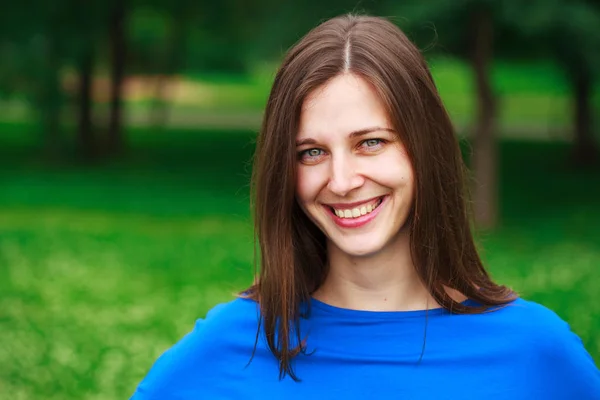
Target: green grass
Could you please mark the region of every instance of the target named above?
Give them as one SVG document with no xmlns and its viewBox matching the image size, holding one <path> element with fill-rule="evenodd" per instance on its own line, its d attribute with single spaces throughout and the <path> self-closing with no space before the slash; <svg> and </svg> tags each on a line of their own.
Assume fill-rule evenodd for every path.
<svg viewBox="0 0 600 400">
<path fill-rule="evenodd" d="M 0 398 L 21 399 L 127 399 L 157 356 L 192 328 L 195 320 L 218 302 L 226 301 L 252 281 L 252 231 L 248 205 L 248 181 L 253 135 L 249 132 L 180 131 L 155 132 L 135 129 L 131 134 L 135 151 L 125 160 L 102 165 L 82 166 L 69 163 L 46 165 L 33 155 L 26 142 L 0 146 L 0 325 L 4 345 L 0 347 Z M 568 148 L 563 144 L 515 142 L 502 143 L 501 208 L 503 218 L 501 227 L 481 238 L 484 255 L 495 278 L 519 291 L 523 296 L 549 306 L 570 323 L 597 362 L 600 358 L 600 268 L 600 246 L 596 238 L 600 219 L 600 174 L 574 170 L 567 166 Z"/>
</svg>

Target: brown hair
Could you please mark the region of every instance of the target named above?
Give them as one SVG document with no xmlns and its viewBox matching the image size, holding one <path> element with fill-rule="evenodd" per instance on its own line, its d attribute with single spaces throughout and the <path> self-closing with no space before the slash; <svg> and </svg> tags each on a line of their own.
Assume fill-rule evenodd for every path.
<svg viewBox="0 0 600 400">
<path fill-rule="evenodd" d="M 413 165 L 415 177 L 415 197 L 412 211 L 407 222 L 410 228 L 411 255 L 418 274 L 435 300 L 444 308 L 455 313 L 481 313 L 491 306 L 506 304 L 515 297 L 512 291 L 493 282 L 486 271 L 478 254 L 472 235 L 466 197 L 465 170 L 458 142 L 449 117 L 445 110 L 425 61 L 419 51 L 394 23 L 375 17 L 347 15 L 326 21 L 308 33 L 289 51 L 276 75 L 268 101 L 257 145 L 253 175 L 253 202 L 256 235 L 260 250 L 260 259 L 256 282 L 245 294 L 260 303 L 261 320 L 268 346 L 279 362 L 280 378 L 288 374 L 296 380 L 291 364 L 293 357 L 303 350 L 299 324 L 301 304 L 308 303 L 311 294 L 322 284 L 327 273 L 327 258 L 324 235 L 304 214 L 295 199 L 297 158 L 295 140 L 298 129 L 302 104 L 309 93 L 341 73 L 350 72 L 363 78 L 373 86 L 387 109 L 390 120 L 404 145 Z M 456 302 L 448 295 L 446 288 L 454 289 L 482 305 L 475 307 Z"/>
</svg>

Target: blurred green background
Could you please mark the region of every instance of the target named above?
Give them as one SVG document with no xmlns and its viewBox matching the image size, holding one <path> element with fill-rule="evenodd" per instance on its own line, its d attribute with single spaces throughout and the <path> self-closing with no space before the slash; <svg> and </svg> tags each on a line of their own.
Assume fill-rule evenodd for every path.
<svg viewBox="0 0 600 400">
<path fill-rule="evenodd" d="M 478 186 L 490 191 L 496 200 L 483 206 L 478 237 L 484 258 L 496 280 L 556 311 L 580 337 L 597 363 L 600 358 L 600 186 L 597 113 L 600 108 L 600 1 L 523 0 L 333 1 L 276 2 L 271 0 L 179 1 L 94 1 L 87 3 L 59 0 L 53 2 L 31 1 L 4 5 L 0 17 L 0 332 L 0 399 L 126 399 L 159 355 L 193 327 L 194 321 L 218 302 L 227 301 L 251 283 L 253 272 L 253 238 L 249 199 L 249 180 L 254 143 L 272 79 L 284 51 L 321 20 L 346 12 L 363 12 L 391 17 L 423 50 L 445 103 L 455 123 Z M 476 161 L 478 155 L 492 159 L 495 168 L 483 170 Z M 493 128 L 486 137 L 485 121 Z"/>
</svg>

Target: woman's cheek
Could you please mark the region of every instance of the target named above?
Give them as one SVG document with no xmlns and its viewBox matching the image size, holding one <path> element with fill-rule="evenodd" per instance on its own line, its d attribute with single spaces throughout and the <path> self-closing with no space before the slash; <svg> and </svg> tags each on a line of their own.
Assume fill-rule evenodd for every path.
<svg viewBox="0 0 600 400">
<path fill-rule="evenodd" d="M 305 166 L 300 166 L 298 170 L 297 176 L 296 189 L 297 196 L 303 201 L 305 201 L 307 196 L 307 192 L 309 187 L 308 181 L 309 181 L 307 172 Z"/>
<path fill-rule="evenodd" d="M 304 201 L 311 201 L 318 195 L 325 179 L 324 175 L 318 171 L 318 168 L 314 166 L 306 167 L 308 166 L 300 166 L 297 176 L 297 195 Z"/>
</svg>

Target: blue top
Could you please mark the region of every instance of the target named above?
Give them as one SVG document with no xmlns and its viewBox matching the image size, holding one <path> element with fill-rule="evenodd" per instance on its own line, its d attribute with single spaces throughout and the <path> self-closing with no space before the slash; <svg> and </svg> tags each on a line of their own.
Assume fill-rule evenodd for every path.
<svg viewBox="0 0 600 400">
<path fill-rule="evenodd" d="M 293 366 L 301 382 L 295 382 L 288 376 L 280 381 L 277 361 L 269 351 L 263 338 L 259 339 L 254 359 L 249 363 L 256 337 L 258 306 L 253 300 L 237 299 L 211 309 L 205 319 L 199 320 L 192 331 L 158 359 L 133 396 L 133 400 L 242 399 L 428 399 L 529 399 L 600 399 L 600 373 L 581 341 L 557 315 L 543 306 L 520 299 L 496 311 L 474 315 L 454 315 L 441 308 L 427 311 L 383 312 L 360 311 L 337 308 L 312 299 L 311 316 L 301 321 L 301 332 L 308 335 L 306 342 L 308 354 L 296 356 Z M 425 343 L 423 358 L 419 361 Z"/>
</svg>

